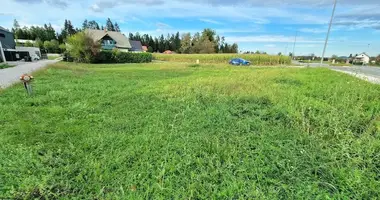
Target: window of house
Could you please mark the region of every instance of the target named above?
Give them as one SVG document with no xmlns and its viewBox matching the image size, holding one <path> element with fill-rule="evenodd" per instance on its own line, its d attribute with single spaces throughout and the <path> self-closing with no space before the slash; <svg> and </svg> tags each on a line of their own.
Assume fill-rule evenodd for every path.
<svg viewBox="0 0 380 200">
<path fill-rule="evenodd" d="M 5 34 L 1 33 L 0 32 L 0 37 L 5 38 Z"/>
</svg>

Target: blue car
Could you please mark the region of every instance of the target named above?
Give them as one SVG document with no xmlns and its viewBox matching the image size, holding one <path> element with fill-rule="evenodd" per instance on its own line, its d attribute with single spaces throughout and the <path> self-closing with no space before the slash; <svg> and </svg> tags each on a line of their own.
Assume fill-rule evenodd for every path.
<svg viewBox="0 0 380 200">
<path fill-rule="evenodd" d="M 245 60 L 241 58 L 235 58 L 231 60 L 230 59 L 229 64 L 234 65 L 245 65 L 247 66 L 251 64 L 250 61 Z"/>
</svg>

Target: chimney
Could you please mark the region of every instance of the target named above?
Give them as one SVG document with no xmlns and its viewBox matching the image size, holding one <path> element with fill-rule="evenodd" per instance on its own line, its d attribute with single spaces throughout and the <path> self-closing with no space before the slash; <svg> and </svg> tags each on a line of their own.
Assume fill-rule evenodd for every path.
<svg viewBox="0 0 380 200">
<path fill-rule="evenodd" d="M 107 32 L 107 28 L 105 26 L 104 31 L 105 32 Z"/>
</svg>

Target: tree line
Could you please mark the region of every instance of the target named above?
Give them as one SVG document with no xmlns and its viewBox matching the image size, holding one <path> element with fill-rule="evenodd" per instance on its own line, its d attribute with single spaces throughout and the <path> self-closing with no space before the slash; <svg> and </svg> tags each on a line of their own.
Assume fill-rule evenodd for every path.
<svg viewBox="0 0 380 200">
<path fill-rule="evenodd" d="M 205 29 L 201 32 L 198 32 L 192 35 L 189 33 L 180 34 L 178 31 L 176 34 L 169 34 L 165 37 L 162 33 L 158 38 L 148 34 L 132 33 L 128 35 L 129 39 L 141 41 L 142 45 L 148 47 L 148 52 L 159 52 L 161 53 L 168 50 L 180 53 L 192 54 L 195 53 L 238 53 L 238 46 L 236 43 L 232 44 L 225 43 L 225 38 L 220 36 L 212 29 Z M 16 39 L 35 40 L 34 44 L 30 43 L 26 43 L 25 46 L 35 46 L 45 50 L 50 53 L 63 53 L 65 50 L 65 43 L 68 37 L 86 29 L 92 29 L 101 30 L 106 29 L 110 31 L 122 32 L 117 22 L 113 23 L 109 17 L 106 21 L 105 25 L 100 25 L 94 20 L 84 20 L 81 27 L 74 27 L 71 21 L 66 19 L 61 32 L 56 32 L 50 23 L 43 26 L 20 27 L 18 22 L 15 18 L 12 30 Z"/>
</svg>

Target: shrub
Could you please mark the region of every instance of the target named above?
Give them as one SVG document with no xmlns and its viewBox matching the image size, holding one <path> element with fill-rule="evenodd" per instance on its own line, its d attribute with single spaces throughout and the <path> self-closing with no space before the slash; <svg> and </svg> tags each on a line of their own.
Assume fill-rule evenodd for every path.
<svg viewBox="0 0 380 200">
<path fill-rule="evenodd" d="M 101 51 L 94 60 L 94 63 L 146 63 L 151 62 L 153 58 L 152 54 L 148 53 L 135 53 L 123 52 L 116 50 L 112 50 L 114 51 Z"/>
<path fill-rule="evenodd" d="M 68 54 L 72 57 L 75 62 L 80 62 L 89 63 L 94 62 L 100 51 L 100 43 L 93 40 L 87 33 L 83 32 L 79 32 L 74 35 L 69 37 L 67 41 L 67 50 Z"/>
</svg>

